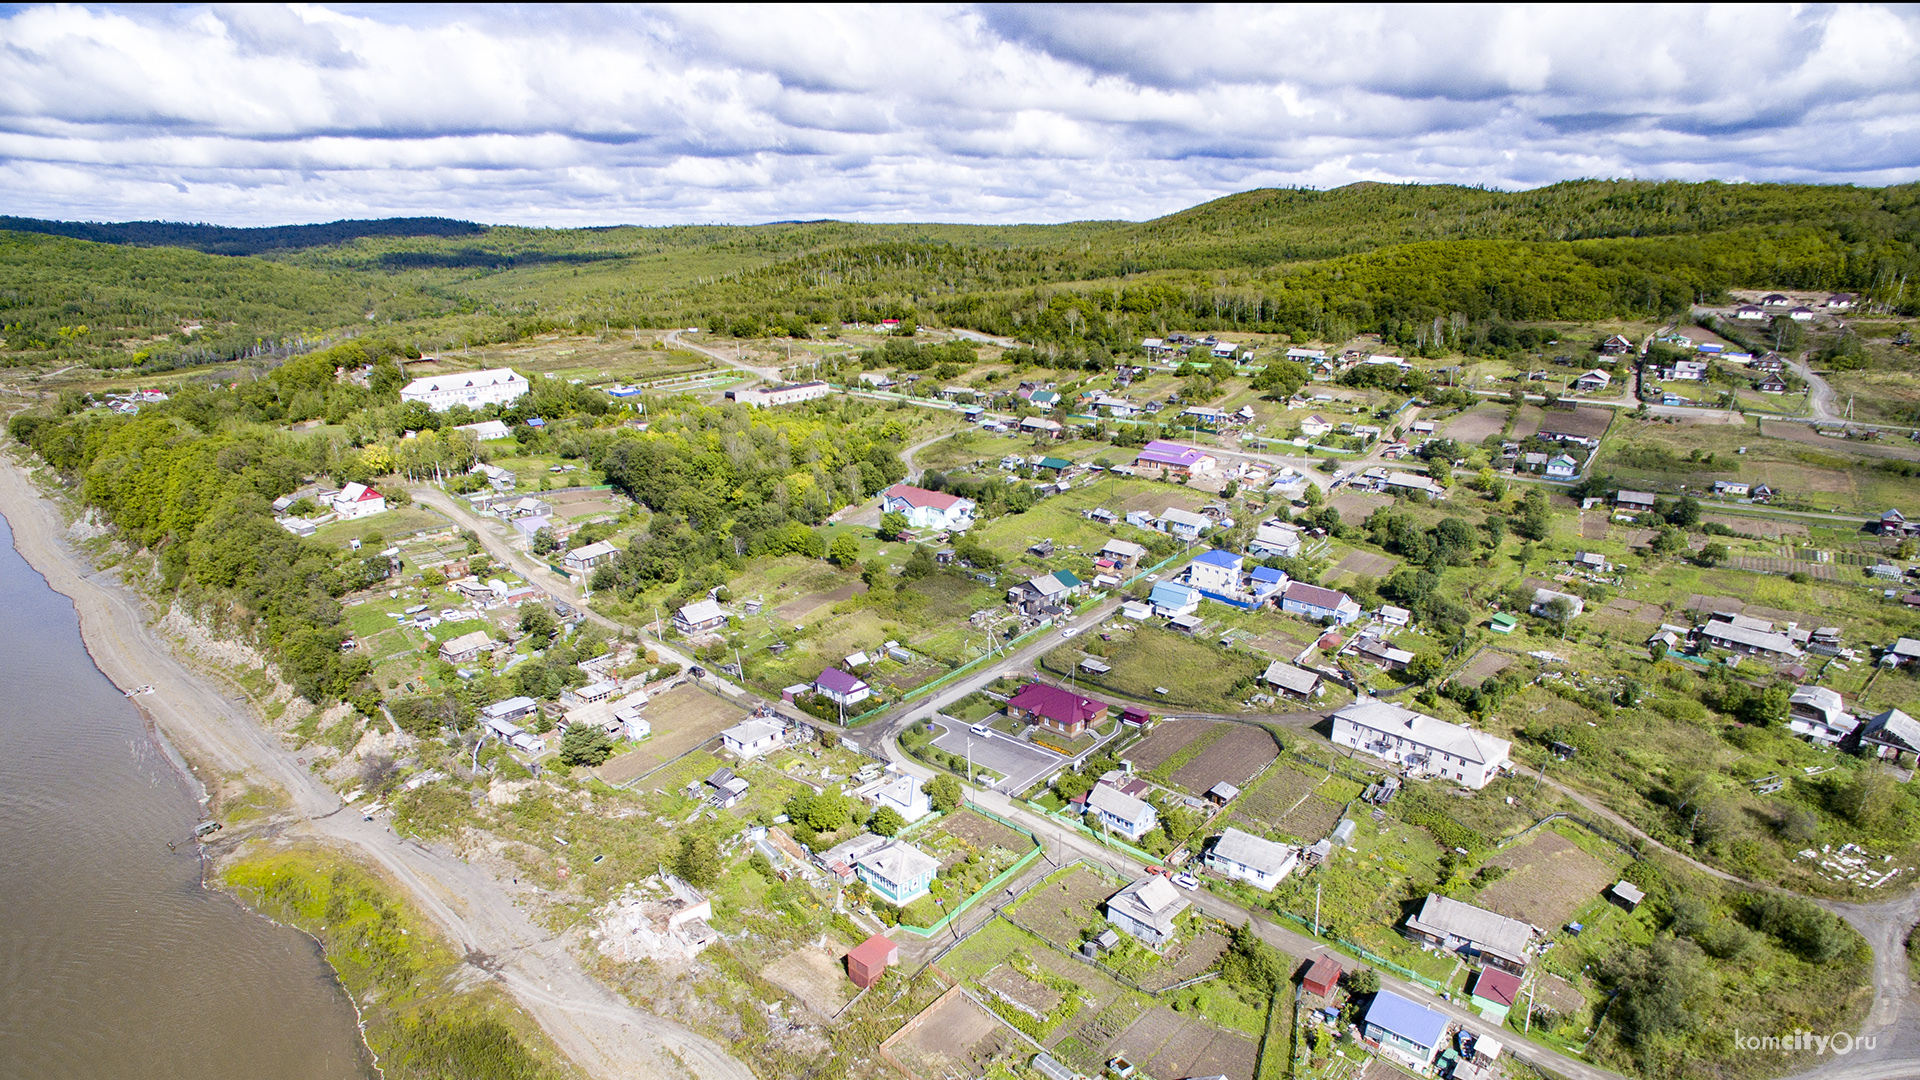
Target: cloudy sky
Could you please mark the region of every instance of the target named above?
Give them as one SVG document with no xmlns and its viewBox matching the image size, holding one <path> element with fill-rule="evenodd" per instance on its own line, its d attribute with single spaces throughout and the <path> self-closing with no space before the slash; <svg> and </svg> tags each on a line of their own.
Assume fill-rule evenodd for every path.
<svg viewBox="0 0 1920 1080">
<path fill-rule="evenodd" d="M 367 6 L 0 7 L 0 214 L 97 220 L 160 219 L 255 225 L 394 215 L 441 215 L 527 225 L 738 223 L 801 218 L 1010 222 L 1152 217 L 1238 190 L 1277 185 L 1332 187 L 1358 180 L 1454 182 L 1520 189 L 1578 176 L 1883 183 L 1920 179 L 1920 11 L 1908 8 L 1746 5 L 1723 7 L 1556 5 L 1540 8 L 887 6 L 418 8 Z"/>
</svg>

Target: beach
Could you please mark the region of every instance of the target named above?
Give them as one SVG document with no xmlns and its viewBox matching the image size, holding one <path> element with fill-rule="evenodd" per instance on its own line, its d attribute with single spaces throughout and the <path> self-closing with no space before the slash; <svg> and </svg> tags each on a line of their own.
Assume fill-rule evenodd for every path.
<svg viewBox="0 0 1920 1080">
<path fill-rule="evenodd" d="M 153 687 L 134 699 L 168 749 L 190 764 L 204 786 L 241 778 L 282 792 L 285 809 L 276 815 L 281 838 L 325 844 L 366 864 L 394 883 L 458 950 L 488 958 L 483 977 L 497 979 L 582 1073 L 599 1078 L 697 1078 L 701 1080 L 749 1080 L 753 1075 L 720 1045 L 681 1026 L 628 1005 L 582 970 L 561 940 L 535 924 L 496 877 L 442 848 L 395 835 L 387 826 L 353 811 L 257 718 L 249 702 L 182 662 L 152 629 L 148 602 L 109 573 L 96 572 L 69 544 L 60 511 L 37 487 L 19 462 L 9 454 L 0 463 L 0 512 L 10 524 L 16 549 L 53 589 L 74 601 L 86 649 L 102 672 L 123 690 Z"/>
</svg>

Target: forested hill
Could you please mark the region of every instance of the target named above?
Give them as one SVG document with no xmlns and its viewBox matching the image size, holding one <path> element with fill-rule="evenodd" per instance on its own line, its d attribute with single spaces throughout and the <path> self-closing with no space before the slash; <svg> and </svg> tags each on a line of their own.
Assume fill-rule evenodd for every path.
<svg viewBox="0 0 1920 1080">
<path fill-rule="evenodd" d="M 397 218 L 370 220 L 343 220 L 322 224 L 243 228 L 156 221 L 112 223 L 54 221 L 0 215 L 0 230 L 46 234 L 109 244 L 179 247 L 220 255 L 242 256 L 341 244 L 365 237 L 442 237 L 469 236 L 486 231 L 484 225 L 444 218 Z"/>
<path fill-rule="evenodd" d="M 1149 221 L 1000 226 L 787 222 L 758 225 L 545 229 L 480 225 L 429 218 L 249 230 L 156 223 L 101 225 L 0 220 L 1 366 L 155 367 L 302 350 L 315 341 L 377 332 L 405 348 L 438 349 L 572 327 L 716 325 L 741 334 L 805 333 L 807 326 L 890 317 L 1010 334 L 1088 360 L 1137 349 L 1140 335 L 1177 328 L 1262 330 L 1327 341 L 1363 329 L 1391 333 L 1440 320 L 1478 324 L 1672 313 L 1736 287 L 1855 291 L 1904 312 L 1920 311 L 1920 184 L 1886 188 L 1583 180 L 1518 193 L 1435 185 L 1358 184 L 1330 191 L 1258 189 Z M 258 253 L 218 259 L 202 251 Z"/>
</svg>

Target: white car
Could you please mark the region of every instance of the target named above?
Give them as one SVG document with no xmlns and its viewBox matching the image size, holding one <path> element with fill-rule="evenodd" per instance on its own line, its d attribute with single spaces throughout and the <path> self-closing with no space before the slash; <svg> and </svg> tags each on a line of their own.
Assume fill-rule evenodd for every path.
<svg viewBox="0 0 1920 1080">
<path fill-rule="evenodd" d="M 1184 890 L 1194 890 L 1198 888 L 1199 882 L 1192 874 L 1184 872 L 1172 877 L 1173 883 Z"/>
<path fill-rule="evenodd" d="M 1062 636 L 1063 639 L 1071 638 L 1078 634 L 1083 628 L 1079 627 L 1072 627 L 1063 631 Z"/>
<path fill-rule="evenodd" d="M 984 738 L 991 738 L 993 734 L 993 729 L 987 725 L 983 723 L 971 725 L 970 731 L 973 735 Z"/>
</svg>

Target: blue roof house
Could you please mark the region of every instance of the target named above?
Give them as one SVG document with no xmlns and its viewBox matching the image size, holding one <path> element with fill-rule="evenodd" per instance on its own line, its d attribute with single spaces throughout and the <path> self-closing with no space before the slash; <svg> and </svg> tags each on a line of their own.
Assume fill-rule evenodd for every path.
<svg viewBox="0 0 1920 1080">
<path fill-rule="evenodd" d="M 1189 582 L 1204 593 L 1234 593 L 1238 591 L 1244 563 L 1244 556 L 1221 550 L 1210 550 L 1195 557 L 1189 568 Z"/>
<path fill-rule="evenodd" d="M 1249 590 L 1256 600 L 1263 602 L 1281 591 L 1288 580 L 1285 572 L 1264 566 L 1255 566 L 1250 573 Z"/>
<path fill-rule="evenodd" d="M 1449 1021 L 1446 1016 L 1383 989 L 1376 994 L 1365 1015 L 1363 1033 L 1366 1039 L 1419 1067 L 1430 1065 L 1445 1044 Z"/>
<path fill-rule="evenodd" d="M 1180 583 L 1163 581 L 1154 585 L 1149 598 L 1156 615 L 1169 618 L 1192 613 L 1197 610 L 1200 598 L 1199 590 Z"/>
</svg>

